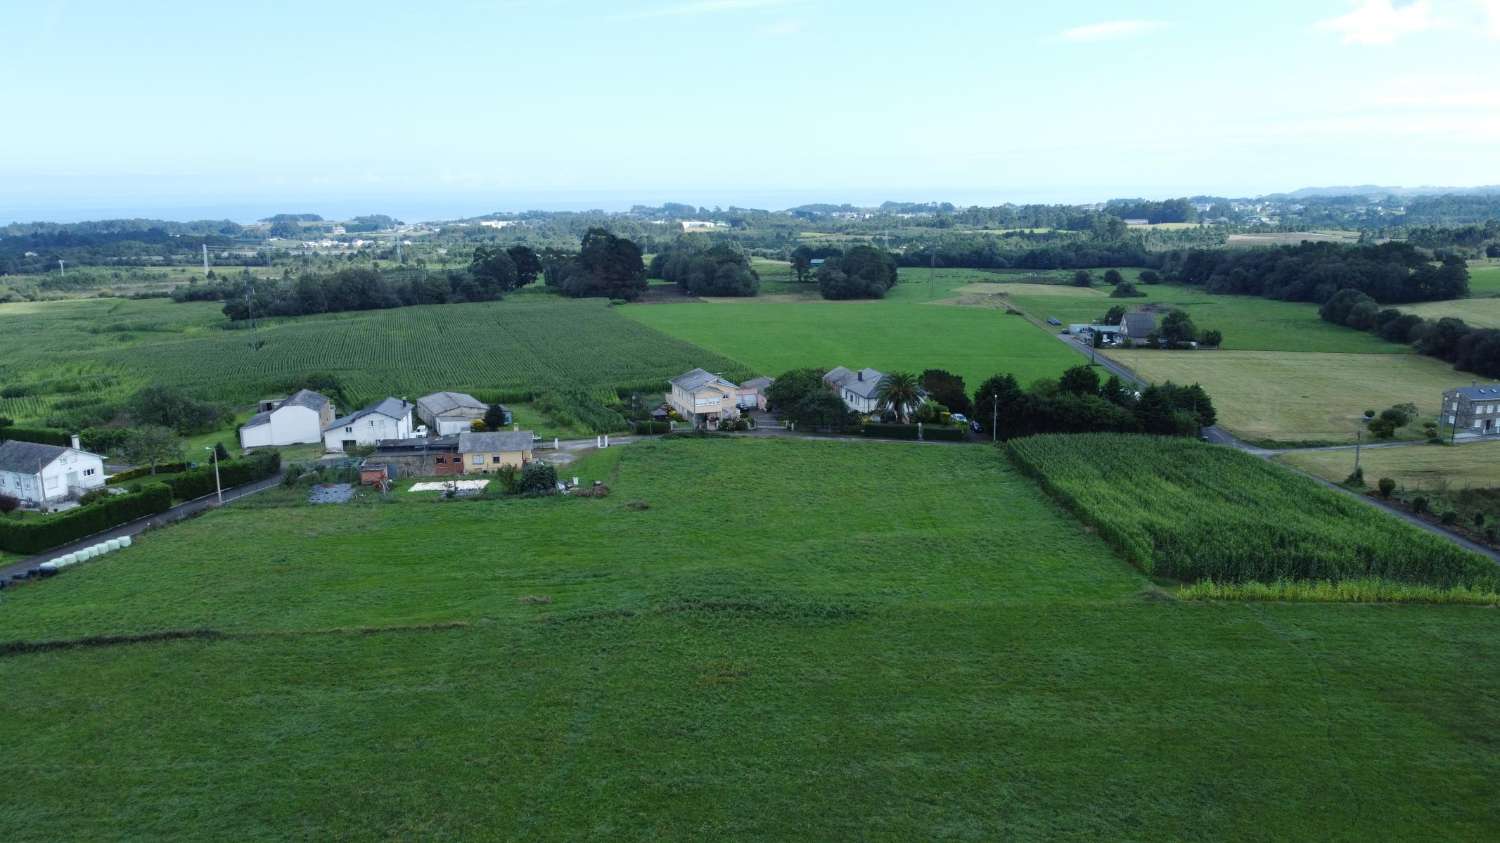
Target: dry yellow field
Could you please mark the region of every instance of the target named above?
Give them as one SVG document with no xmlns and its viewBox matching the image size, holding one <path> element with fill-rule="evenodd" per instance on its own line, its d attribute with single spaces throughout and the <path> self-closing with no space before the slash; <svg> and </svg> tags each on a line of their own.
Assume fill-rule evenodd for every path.
<svg viewBox="0 0 1500 843">
<path fill-rule="evenodd" d="M 1420 446 L 1362 449 L 1360 462 L 1367 484 L 1373 487 L 1380 477 L 1390 477 L 1406 488 L 1447 488 L 1451 489 L 1500 487 L 1500 441 L 1449 446 Z M 1336 451 L 1307 451 L 1278 455 L 1276 460 L 1339 483 L 1351 473 L 1354 463 L 1353 450 Z"/>
<path fill-rule="evenodd" d="M 1416 314 L 1427 320 L 1434 320 L 1446 317 L 1457 317 L 1471 326 L 1489 328 L 1500 328 L 1500 297 L 1430 302 L 1412 305 L 1404 305 L 1400 308 L 1402 312 Z"/>
<path fill-rule="evenodd" d="M 1124 350 L 1108 354 L 1153 382 L 1201 383 L 1213 398 L 1221 426 L 1240 437 L 1256 441 L 1353 443 L 1365 409 L 1380 410 L 1399 403 L 1415 403 L 1425 420 L 1433 418 L 1444 390 L 1469 381 L 1440 360 L 1409 354 L 1367 354 L 1248 351 L 1219 351 L 1179 352 Z M 1417 434 L 1409 428 L 1402 433 Z"/>
</svg>

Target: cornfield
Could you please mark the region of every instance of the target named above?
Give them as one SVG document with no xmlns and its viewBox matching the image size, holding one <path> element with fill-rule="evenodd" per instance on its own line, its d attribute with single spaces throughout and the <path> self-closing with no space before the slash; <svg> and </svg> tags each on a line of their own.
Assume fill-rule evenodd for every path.
<svg viewBox="0 0 1500 843">
<path fill-rule="evenodd" d="M 1239 600 L 1293 602 L 1412 603 L 1500 606 L 1500 592 L 1459 586 L 1448 588 L 1392 582 L 1375 579 L 1354 579 L 1336 582 L 1324 580 L 1282 580 L 1272 583 L 1222 583 L 1206 580 L 1184 586 L 1177 591 L 1177 597 L 1190 600 Z"/>
<path fill-rule="evenodd" d="M 104 300 L 50 303 L 23 313 L 0 313 L 0 384 L 36 385 L 37 393 L 10 405 L 19 421 L 56 402 L 45 386 L 59 370 L 117 378 L 113 386 L 95 396 L 114 401 L 151 382 L 183 387 L 202 399 L 244 404 L 276 393 L 287 383 L 308 373 L 325 372 L 337 376 L 351 404 L 357 405 L 389 395 L 414 397 L 439 388 L 519 397 L 569 389 L 609 395 L 618 388 L 656 384 L 660 390 L 668 378 L 698 366 L 736 376 L 749 376 L 738 363 L 618 315 L 603 301 L 516 296 L 506 301 L 355 312 L 266 321 L 253 330 L 242 324 L 229 328 L 215 304 Z"/>
<path fill-rule="evenodd" d="M 1014 462 L 1148 574 L 1186 581 L 1211 580 L 1218 583 L 1275 582 L 1286 580 L 1344 580 L 1368 578 L 1449 588 L 1456 586 L 1496 590 L 1498 570 L 1487 560 L 1283 468 L 1231 449 L 1186 440 L 1119 434 L 1039 435 L 1010 442 L 1008 449 Z"/>
</svg>

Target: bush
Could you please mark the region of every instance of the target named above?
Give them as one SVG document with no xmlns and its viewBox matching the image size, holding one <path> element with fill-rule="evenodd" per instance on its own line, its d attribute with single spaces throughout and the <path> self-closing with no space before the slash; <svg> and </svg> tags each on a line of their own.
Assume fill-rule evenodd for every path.
<svg viewBox="0 0 1500 843">
<path fill-rule="evenodd" d="M 91 506 L 81 507 L 62 513 L 18 520 L 0 520 L 0 550 L 26 554 L 39 553 L 140 518 L 160 513 L 171 507 L 172 492 L 164 484 L 150 484 L 135 492 L 112 496 Z"/>
<path fill-rule="evenodd" d="M 1458 518 L 1458 513 L 1455 511 L 1449 510 L 1442 513 L 1440 517 L 1440 522 L 1444 525 L 1456 525 Z"/>
<path fill-rule="evenodd" d="M 116 485 L 152 475 L 151 466 L 140 466 L 109 476 L 106 481 L 107 485 Z M 183 472 L 189 470 L 189 465 L 184 462 L 158 464 L 156 468 L 156 474 L 167 474 Z"/>
<path fill-rule="evenodd" d="M 18 498 L 8 495 L 0 494 L 0 514 L 7 514 L 14 511 L 20 507 L 20 501 Z"/>
<path fill-rule="evenodd" d="M 1363 467 L 1354 470 L 1344 481 L 1344 485 L 1354 487 L 1362 487 L 1365 485 L 1364 480 Z"/>
<path fill-rule="evenodd" d="M 1410 502 L 1410 506 L 1414 513 L 1425 513 L 1428 508 L 1428 502 L 1426 497 L 1419 496 L 1414 498 Z"/>
<path fill-rule="evenodd" d="M 1377 482 L 1379 492 L 1383 498 L 1389 499 L 1396 487 L 1396 483 L 1392 478 L 1384 477 Z"/>
<path fill-rule="evenodd" d="M 517 494 L 521 488 L 521 470 L 513 465 L 504 465 L 496 473 L 496 478 L 500 487 L 505 494 Z"/>
<path fill-rule="evenodd" d="M 670 422 L 650 420 L 652 421 L 636 421 L 633 425 L 633 432 L 638 435 L 650 435 L 668 433 L 671 428 Z"/>
<path fill-rule="evenodd" d="M 533 495 L 550 495 L 556 492 L 557 477 L 555 468 L 550 464 L 540 461 L 533 461 L 526 464 L 522 470 L 520 476 L 519 491 L 524 494 Z"/>
</svg>

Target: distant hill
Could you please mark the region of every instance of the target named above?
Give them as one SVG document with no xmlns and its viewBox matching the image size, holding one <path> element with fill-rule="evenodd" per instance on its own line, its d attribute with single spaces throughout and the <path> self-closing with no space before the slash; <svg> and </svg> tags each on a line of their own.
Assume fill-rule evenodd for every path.
<svg viewBox="0 0 1500 843">
<path fill-rule="evenodd" d="M 1273 200 L 1299 200 L 1348 196 L 1383 197 L 1392 196 L 1407 198 L 1421 196 L 1452 195 L 1491 195 L 1500 194 L 1500 185 L 1493 185 L 1470 187 L 1453 187 L 1431 186 L 1409 187 L 1369 185 L 1352 186 L 1308 187 L 1286 193 L 1270 194 L 1262 198 Z"/>
</svg>

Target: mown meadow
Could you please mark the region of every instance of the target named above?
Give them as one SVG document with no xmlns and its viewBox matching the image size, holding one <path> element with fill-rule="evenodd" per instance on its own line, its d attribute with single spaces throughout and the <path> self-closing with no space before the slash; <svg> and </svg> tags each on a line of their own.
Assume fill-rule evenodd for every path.
<svg viewBox="0 0 1500 843">
<path fill-rule="evenodd" d="M 609 498 L 438 502 L 401 492 L 394 501 L 314 508 L 283 489 L 141 538 L 134 547 L 39 584 L 0 593 L 0 773 L 25 787 L 0 807 L 7 839 L 149 838 L 696 839 L 962 838 L 966 839 L 1493 838 L 1500 830 L 1500 805 L 1492 797 L 1500 759 L 1488 737 L 1500 727 L 1494 610 L 1470 607 L 1180 601 L 1153 585 L 989 447 L 817 441 L 676 439 L 609 449 L 575 470 L 612 486 Z M 1115 471 L 1101 484 L 1127 495 L 1134 476 Z"/>
</svg>

